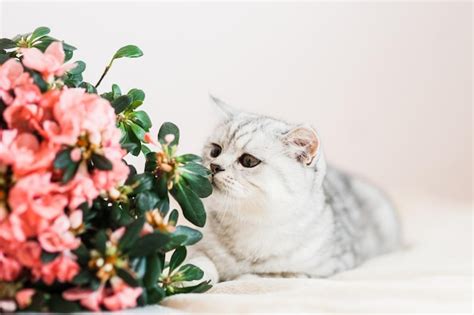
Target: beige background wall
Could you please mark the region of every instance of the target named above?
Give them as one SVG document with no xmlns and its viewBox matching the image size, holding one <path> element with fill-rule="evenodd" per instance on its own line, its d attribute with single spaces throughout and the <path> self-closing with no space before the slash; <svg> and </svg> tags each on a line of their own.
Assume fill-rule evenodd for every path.
<svg viewBox="0 0 474 315">
<path fill-rule="evenodd" d="M 120 60 L 115 65 L 101 87 L 106 88 L 116 81 L 125 88 L 140 87 L 147 92 L 146 110 L 151 113 L 157 128 L 162 121 L 171 120 L 182 128 L 182 151 L 198 151 L 215 120 L 215 112 L 208 100 L 208 91 L 243 109 L 280 117 L 293 121 L 311 122 L 321 133 L 327 155 L 334 164 L 365 176 L 381 184 L 400 202 L 416 198 L 430 198 L 469 201 L 472 195 L 472 4 L 466 3 L 336 3 L 187 3 L 141 3 L 137 2 L 107 3 L 75 2 L 71 3 L 3 1 L 1 17 L 1 35 L 10 37 L 20 32 L 28 32 L 40 24 L 51 27 L 55 35 L 80 48 L 75 56 L 88 62 L 86 78 L 95 82 L 114 50 L 128 43 L 138 44 L 146 54 L 138 60 Z"/>
</svg>

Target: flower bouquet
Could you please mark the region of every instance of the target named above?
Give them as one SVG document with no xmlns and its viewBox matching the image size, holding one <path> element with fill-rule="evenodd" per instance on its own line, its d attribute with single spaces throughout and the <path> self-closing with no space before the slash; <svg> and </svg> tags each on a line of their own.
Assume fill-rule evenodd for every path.
<svg viewBox="0 0 474 315">
<path fill-rule="evenodd" d="M 196 244 L 203 236 L 198 230 L 177 225 L 179 210 L 170 210 L 169 194 L 177 201 L 185 218 L 200 228 L 205 224 L 206 216 L 201 199 L 212 193 L 208 170 L 200 164 L 200 158 L 194 154 L 176 155 L 180 130 L 172 123 L 162 124 L 156 142 L 149 133 L 151 121 L 147 113 L 139 109 L 145 98 L 144 92 L 133 88 L 125 94 L 115 83 L 110 91 L 100 94 L 96 90 L 115 59 L 140 57 L 143 53 L 137 46 L 129 45 L 118 49 L 96 85 L 84 81 L 82 75 L 86 65 L 83 61 L 69 62 L 76 48 L 50 36 L 48 27 L 39 27 L 31 33 L 0 41 L 0 311 L 44 311 L 59 312 L 116 310 L 156 303 L 171 294 L 206 291 L 210 286 L 207 280 L 186 288 L 183 283 L 202 279 L 203 273 L 198 267 L 183 263 L 186 256 L 186 246 Z M 123 160 L 125 154 L 144 155 L 147 160 L 142 174 Z M 165 258 L 166 252 L 172 252 L 171 256 Z"/>
</svg>

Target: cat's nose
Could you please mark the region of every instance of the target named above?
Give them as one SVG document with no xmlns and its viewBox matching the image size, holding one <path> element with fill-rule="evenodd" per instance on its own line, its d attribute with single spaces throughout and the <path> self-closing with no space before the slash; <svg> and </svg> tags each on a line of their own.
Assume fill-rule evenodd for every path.
<svg viewBox="0 0 474 315">
<path fill-rule="evenodd" d="M 221 166 L 217 164 L 211 163 L 210 166 L 211 171 L 213 175 L 218 173 L 219 172 L 224 171 L 225 169 L 221 167 Z"/>
</svg>

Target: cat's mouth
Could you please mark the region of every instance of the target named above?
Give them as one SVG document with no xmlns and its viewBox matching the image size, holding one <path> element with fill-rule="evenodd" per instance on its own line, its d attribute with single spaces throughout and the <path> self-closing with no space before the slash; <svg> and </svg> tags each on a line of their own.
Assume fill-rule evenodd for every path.
<svg viewBox="0 0 474 315">
<path fill-rule="evenodd" d="M 220 190 L 221 189 L 217 183 L 217 180 L 216 180 L 214 175 L 212 175 L 211 178 L 211 183 L 213 187 L 214 188 L 218 190 Z"/>
<path fill-rule="evenodd" d="M 225 187 L 221 180 L 217 179 L 213 174 L 211 177 L 211 183 L 214 189 L 218 191 L 223 191 Z"/>
</svg>

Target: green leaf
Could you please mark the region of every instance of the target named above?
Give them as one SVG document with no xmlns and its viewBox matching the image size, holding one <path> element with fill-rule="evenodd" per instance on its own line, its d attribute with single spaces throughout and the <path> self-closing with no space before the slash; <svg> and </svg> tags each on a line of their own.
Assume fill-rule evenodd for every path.
<svg viewBox="0 0 474 315">
<path fill-rule="evenodd" d="M 48 89 L 48 84 L 42 77 L 38 72 L 34 71 L 29 71 L 29 72 L 32 77 L 35 84 L 36 84 L 42 93 L 46 92 Z"/>
<path fill-rule="evenodd" d="M 63 40 L 63 49 L 66 51 L 73 51 L 77 49 L 77 48 L 67 43 L 66 44 Z"/>
<path fill-rule="evenodd" d="M 176 226 L 178 220 L 179 214 L 178 210 L 174 209 L 170 214 L 168 220 L 168 225 Z"/>
<path fill-rule="evenodd" d="M 4 50 L 3 49 L 0 53 L 0 65 L 4 64 L 6 61 L 10 59 L 10 56 L 7 54 L 6 53 Z M 5 54 L 3 53 L 5 52 Z"/>
<path fill-rule="evenodd" d="M 86 264 L 89 260 L 90 257 L 88 249 L 86 248 L 84 244 L 81 244 L 79 247 L 72 251 L 74 254 L 75 255 L 77 256 L 79 264 L 84 265 L 82 264 Z"/>
<path fill-rule="evenodd" d="M 156 232 L 149 234 L 145 235 L 136 241 L 135 245 L 131 249 L 129 252 L 129 256 L 134 257 L 148 256 L 154 253 L 167 243 L 169 240 L 169 236 L 165 234 L 156 231 Z"/>
<path fill-rule="evenodd" d="M 138 89 L 132 89 L 126 94 L 131 98 L 132 102 L 139 101 L 143 102 L 145 98 L 145 94 L 142 90 Z"/>
<path fill-rule="evenodd" d="M 121 226 L 128 225 L 135 221 L 135 220 L 126 209 L 121 208 L 121 215 L 119 220 L 117 223 Z M 123 204 L 122 206 L 124 206 Z"/>
<path fill-rule="evenodd" d="M 182 171 L 193 175 L 206 177 L 210 175 L 211 173 L 207 168 L 200 164 L 192 162 L 189 162 L 179 168 L 182 170 Z"/>
<path fill-rule="evenodd" d="M 130 97 L 126 95 L 122 95 L 113 100 L 111 104 L 114 109 L 115 113 L 118 114 L 124 111 L 130 104 Z"/>
<path fill-rule="evenodd" d="M 139 284 L 135 276 L 133 275 L 128 271 L 124 269 L 120 268 L 116 270 L 118 276 L 126 283 L 130 286 L 132 287 L 136 287 L 140 285 Z"/>
<path fill-rule="evenodd" d="M 186 236 L 186 240 L 180 244 L 183 246 L 186 246 L 193 245 L 200 241 L 201 240 L 203 236 L 201 232 L 195 229 L 185 226 L 181 226 L 181 225 L 176 227 L 176 229 L 172 234 L 173 236 L 177 236 L 182 235 Z"/>
<path fill-rule="evenodd" d="M 143 153 L 145 155 L 151 152 L 152 152 L 150 148 L 143 144 L 141 146 L 141 150 Z"/>
<path fill-rule="evenodd" d="M 170 122 L 166 122 L 160 127 L 158 135 L 158 141 L 162 144 L 167 144 L 166 140 L 165 142 L 165 137 L 170 134 L 174 136 L 174 140 L 169 143 L 170 146 L 177 145 L 178 145 L 180 136 L 179 129 L 176 125 Z"/>
<path fill-rule="evenodd" d="M 156 207 L 157 208 L 159 209 L 162 216 L 165 216 L 169 210 L 169 206 L 170 206 L 169 202 L 169 198 L 167 194 L 164 196 L 160 196 L 160 199 Z"/>
<path fill-rule="evenodd" d="M 204 276 L 204 272 L 198 267 L 192 264 L 186 264 L 182 266 L 181 266 L 172 278 L 175 281 L 187 281 L 200 280 Z"/>
<path fill-rule="evenodd" d="M 137 306 L 141 307 L 145 306 L 149 304 L 148 299 L 148 294 L 147 290 L 142 290 L 141 294 L 140 295 L 137 299 Z"/>
<path fill-rule="evenodd" d="M 61 181 L 64 184 L 70 181 L 75 175 L 79 167 L 79 163 L 75 163 L 73 162 L 67 166 L 64 171 L 63 174 Z"/>
<path fill-rule="evenodd" d="M 145 155 L 146 162 L 145 160 L 145 172 L 153 173 L 156 170 L 157 166 L 157 158 L 155 153 L 153 152 L 151 152 Z"/>
<path fill-rule="evenodd" d="M 148 302 L 150 304 L 156 304 L 160 302 L 166 295 L 164 289 L 159 286 L 153 286 L 155 287 L 147 288 Z"/>
<path fill-rule="evenodd" d="M 85 89 L 87 93 L 92 94 L 97 94 L 97 90 L 91 83 L 85 82 L 81 82 L 78 86 Z"/>
<path fill-rule="evenodd" d="M 34 44 L 34 47 L 44 52 L 47 48 L 53 41 L 57 41 L 58 40 L 49 36 L 45 36 L 41 38 Z M 63 47 L 64 49 L 64 44 Z"/>
<path fill-rule="evenodd" d="M 107 236 L 104 230 L 100 230 L 95 234 L 93 242 L 94 241 L 95 248 L 103 254 L 105 254 L 106 248 Z"/>
<path fill-rule="evenodd" d="M 206 215 L 203 204 L 197 195 L 191 190 L 182 184 L 178 183 L 172 188 L 171 193 L 180 205 L 183 211 L 185 218 L 197 226 L 202 227 L 205 225 L 206 219 Z"/>
<path fill-rule="evenodd" d="M 185 181 L 188 186 L 201 198 L 205 198 L 211 195 L 212 193 L 212 185 L 208 178 L 200 176 L 197 176 L 193 174 L 185 172 L 182 172 L 182 177 Z"/>
<path fill-rule="evenodd" d="M 31 36 L 30 40 L 33 42 L 37 39 L 38 39 L 50 33 L 50 29 L 47 27 L 42 26 L 35 29 L 31 35 Z"/>
<path fill-rule="evenodd" d="M 212 288 L 212 285 L 210 285 L 210 280 L 206 281 L 203 281 L 198 284 L 193 286 L 183 287 L 174 287 L 173 290 L 173 294 L 190 293 L 203 293 L 207 291 L 211 288 Z"/>
<path fill-rule="evenodd" d="M 169 267 L 170 273 L 174 271 L 185 259 L 187 254 L 186 248 L 183 246 L 181 246 L 176 249 L 172 255 L 169 263 Z"/>
<path fill-rule="evenodd" d="M 131 121 L 126 122 L 128 123 L 131 129 L 135 135 L 138 139 L 143 140 L 146 132 L 143 128 Z"/>
<path fill-rule="evenodd" d="M 54 260 L 59 254 L 60 253 L 53 253 L 47 252 L 43 250 L 41 253 L 41 261 L 44 263 L 48 263 Z"/>
<path fill-rule="evenodd" d="M 65 149 L 61 151 L 60 151 L 57 153 L 53 164 L 56 169 L 64 169 L 70 165 L 71 163 L 75 163 L 71 160 L 71 153 L 72 149 Z"/>
<path fill-rule="evenodd" d="M 123 47 L 118 50 L 117 51 L 113 57 L 113 59 L 116 59 L 124 57 L 133 58 L 140 57 L 144 54 L 143 53 L 137 46 L 132 45 L 128 45 Z"/>
<path fill-rule="evenodd" d="M 146 270 L 146 258 L 144 257 L 142 257 L 138 259 L 134 259 L 132 265 L 132 271 L 134 271 L 134 273 L 137 279 L 141 279 L 145 276 Z"/>
<path fill-rule="evenodd" d="M 136 194 L 146 191 L 150 190 L 153 188 L 154 180 L 155 180 L 153 175 L 149 173 L 144 173 L 140 174 L 137 174 L 132 176 L 126 181 L 126 185 L 136 185 L 136 186 L 133 191 Z"/>
<path fill-rule="evenodd" d="M 179 156 L 175 159 L 179 162 L 201 162 L 202 160 L 203 159 L 199 156 L 194 154 L 185 154 L 180 156 Z"/>
<path fill-rule="evenodd" d="M 152 254 L 152 255 L 146 257 L 146 270 L 145 274 L 143 278 L 144 280 L 144 284 L 145 288 L 152 288 L 152 287 L 157 285 L 158 279 L 161 273 L 161 265 L 158 258 L 156 254 Z"/>
<path fill-rule="evenodd" d="M 52 294 L 49 303 L 51 312 L 66 313 L 71 313 L 80 312 L 83 310 L 79 303 L 77 302 L 68 301 L 62 298 L 63 297 L 59 294 Z"/>
<path fill-rule="evenodd" d="M 123 149 L 124 148 L 128 152 L 137 157 L 140 153 L 141 147 L 141 143 L 140 138 L 139 140 L 131 129 L 130 126 L 122 123 L 120 123 L 119 127 L 123 132 L 122 139 L 121 137 L 120 143 Z"/>
<path fill-rule="evenodd" d="M 92 280 L 93 276 L 88 269 L 83 269 L 85 270 L 82 270 L 73 278 L 72 283 L 78 285 L 83 285 L 88 283 Z"/>
<path fill-rule="evenodd" d="M 6 38 L 1 38 L 0 41 L 0 49 L 5 49 L 3 50 L 11 49 L 16 47 L 16 43 L 10 39 Z"/>
<path fill-rule="evenodd" d="M 86 67 L 86 64 L 82 61 L 77 61 L 75 62 L 76 66 L 68 71 L 69 74 L 74 75 L 80 74 L 85 71 Z"/>
<path fill-rule="evenodd" d="M 130 249 L 139 238 L 139 236 L 145 222 L 145 218 L 144 217 L 140 217 L 135 221 L 134 222 L 127 226 L 126 231 L 120 240 L 119 244 L 119 248 L 125 250 L 123 251 Z"/>
<path fill-rule="evenodd" d="M 112 89 L 113 99 L 115 99 L 122 95 L 120 87 L 116 84 L 114 84 L 112 85 Z"/>
<path fill-rule="evenodd" d="M 109 171 L 113 169 L 113 166 L 111 162 L 103 155 L 93 153 L 91 157 L 91 160 L 95 168 L 100 170 Z"/>
<path fill-rule="evenodd" d="M 146 131 L 150 131 L 148 130 L 152 127 L 152 123 L 151 120 L 146 112 L 142 111 L 134 111 L 130 116 L 131 120 L 138 125 L 144 129 Z"/>
<path fill-rule="evenodd" d="M 45 293 L 40 291 L 35 291 L 37 292 L 33 295 L 31 304 L 22 310 L 22 312 L 38 313 L 39 312 L 44 311 L 44 307 L 47 302 L 46 303 Z"/>
<path fill-rule="evenodd" d="M 158 204 L 159 199 L 158 195 L 154 192 L 150 191 L 144 191 L 146 192 L 139 193 L 137 196 L 137 204 L 136 202 L 137 207 L 142 213 L 156 208 L 157 202 Z"/>
</svg>

